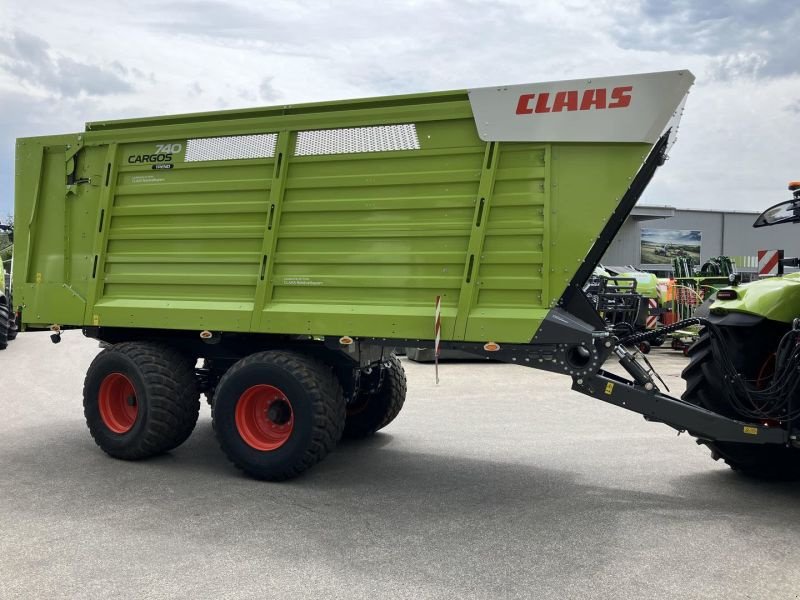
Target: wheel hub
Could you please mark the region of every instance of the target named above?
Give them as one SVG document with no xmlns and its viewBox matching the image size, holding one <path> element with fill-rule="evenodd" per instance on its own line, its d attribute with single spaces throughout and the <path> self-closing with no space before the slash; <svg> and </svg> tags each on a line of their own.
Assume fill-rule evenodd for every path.
<svg viewBox="0 0 800 600">
<path fill-rule="evenodd" d="M 242 440 L 250 447 L 260 451 L 267 452 L 276 450 L 285 444 L 290 438 L 294 428 L 294 416 L 291 403 L 287 396 L 277 387 L 265 384 L 259 384 L 246 389 L 237 402 L 235 412 L 235 421 L 238 432 Z"/>
<path fill-rule="evenodd" d="M 266 413 L 268 419 L 276 425 L 285 425 L 291 419 L 292 413 L 290 405 L 286 402 L 280 399 L 273 401 L 269 406 Z"/>
<path fill-rule="evenodd" d="M 135 389 L 129 378 L 121 373 L 111 373 L 105 377 L 101 383 L 98 395 L 98 408 L 101 419 L 106 427 L 114 433 L 119 434 L 125 434 L 133 428 L 139 413 Z"/>
</svg>

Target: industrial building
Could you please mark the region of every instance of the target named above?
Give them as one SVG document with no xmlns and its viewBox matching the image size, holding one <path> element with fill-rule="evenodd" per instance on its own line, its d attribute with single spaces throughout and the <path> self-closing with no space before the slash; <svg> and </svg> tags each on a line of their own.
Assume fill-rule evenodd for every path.
<svg viewBox="0 0 800 600">
<path fill-rule="evenodd" d="M 761 212 L 722 211 L 695 209 L 681 209 L 668 206 L 641 205 L 635 207 L 603 258 L 603 264 L 614 265 L 632 265 L 645 270 L 667 275 L 671 272 L 671 258 L 685 249 L 700 264 L 712 257 L 723 255 L 734 257 L 738 270 L 744 273 L 755 273 L 757 269 L 757 253 L 759 249 L 766 250 L 783 249 L 786 257 L 800 256 L 800 241 L 797 228 L 790 224 L 765 228 L 752 228 L 753 223 Z"/>
</svg>

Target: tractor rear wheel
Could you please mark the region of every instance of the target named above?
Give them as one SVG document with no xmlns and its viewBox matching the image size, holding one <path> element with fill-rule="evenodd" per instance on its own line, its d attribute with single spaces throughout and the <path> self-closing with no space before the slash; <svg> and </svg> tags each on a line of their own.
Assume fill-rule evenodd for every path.
<svg viewBox="0 0 800 600">
<path fill-rule="evenodd" d="M 392 355 L 387 366 L 382 367 L 380 375 L 380 383 L 375 389 L 362 389 L 353 401 L 347 405 L 347 414 L 344 432 L 344 437 L 352 439 L 364 438 L 372 435 L 392 422 L 402 409 L 405 400 L 407 384 L 403 367 L 400 361 L 396 356 Z"/>
<path fill-rule="evenodd" d="M 142 459 L 174 449 L 188 439 L 196 424 L 199 412 L 199 397 L 194 373 L 184 356 L 170 347 L 159 344 L 142 342 L 125 342 L 108 347 L 95 357 L 88 370 L 84 385 L 84 412 L 90 433 L 99 447 L 113 457 L 128 460 Z"/>
<path fill-rule="evenodd" d="M 726 442 L 704 442 L 710 449 L 715 460 L 723 459 L 732 469 L 746 476 L 763 479 L 800 479 L 800 449 L 771 445 L 746 444 Z M 689 364 L 681 373 L 686 382 L 686 390 L 681 398 L 686 401 L 729 417 L 746 421 L 751 420 L 738 414 L 726 399 L 722 372 L 714 356 L 710 333 L 704 329 L 697 342 L 688 348 Z M 719 327 L 720 331 L 726 336 L 725 344 L 736 367 L 747 379 L 756 380 L 764 375 L 763 366 L 767 365 L 780 337 L 780 325 L 768 321 L 751 327 Z"/>
<path fill-rule="evenodd" d="M 323 459 L 335 446 L 341 437 L 345 421 L 345 405 L 341 385 L 330 367 L 305 355 L 284 351 L 266 351 L 256 353 L 238 361 L 222 377 L 213 396 L 212 414 L 215 433 L 222 449 L 234 465 L 254 478 L 268 480 L 284 480 L 298 475 Z"/>
</svg>

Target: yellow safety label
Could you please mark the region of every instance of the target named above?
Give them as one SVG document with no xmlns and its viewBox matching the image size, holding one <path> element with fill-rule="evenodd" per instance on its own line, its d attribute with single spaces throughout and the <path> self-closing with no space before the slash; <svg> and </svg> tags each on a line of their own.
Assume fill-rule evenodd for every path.
<svg viewBox="0 0 800 600">
<path fill-rule="evenodd" d="M 96 326 L 99 325 L 99 315 L 94 314 L 92 318 L 92 324 Z"/>
<path fill-rule="evenodd" d="M 36 275 L 36 283 L 38 284 L 42 282 L 42 275 L 39 271 Z"/>
<path fill-rule="evenodd" d="M 742 431 L 746 434 L 753 435 L 757 435 L 758 433 L 758 428 L 749 426 L 744 426 Z"/>
<path fill-rule="evenodd" d="M 614 385 L 614 383 L 610 382 L 609 381 L 606 385 L 605 390 L 605 394 L 607 395 L 611 395 L 613 391 Z"/>
</svg>

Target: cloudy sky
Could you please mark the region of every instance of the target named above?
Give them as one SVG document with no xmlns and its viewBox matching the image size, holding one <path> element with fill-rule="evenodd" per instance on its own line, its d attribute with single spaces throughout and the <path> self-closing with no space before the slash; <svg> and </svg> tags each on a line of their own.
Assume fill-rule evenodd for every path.
<svg viewBox="0 0 800 600">
<path fill-rule="evenodd" d="M 671 158 L 644 195 L 643 202 L 687 207 L 756 210 L 786 198 L 786 181 L 800 178 L 800 55 L 796 42 L 800 24 L 800 4 L 791 0 L 687 1 L 650 0 L 630 1 L 431 0 L 336 2 L 295 0 L 259 2 L 231 0 L 79 2 L 0 0 L 0 218 L 12 211 L 14 138 L 24 136 L 81 131 L 84 121 L 207 110 L 689 68 L 697 77 Z"/>
</svg>

